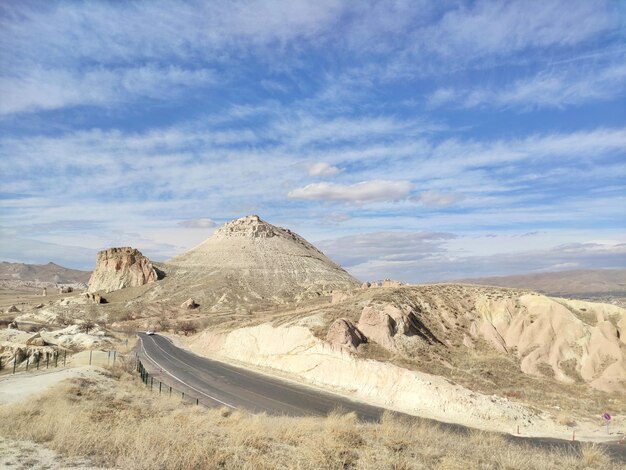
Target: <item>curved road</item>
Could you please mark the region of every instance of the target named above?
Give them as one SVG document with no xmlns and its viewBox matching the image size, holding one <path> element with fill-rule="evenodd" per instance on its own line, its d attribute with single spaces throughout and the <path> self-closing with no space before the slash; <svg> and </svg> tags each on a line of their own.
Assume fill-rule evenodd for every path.
<svg viewBox="0 0 626 470">
<path fill-rule="evenodd" d="M 167 338 L 157 335 L 150 336 L 143 333 L 138 333 L 141 343 L 139 354 L 149 361 L 142 361 L 150 374 L 161 381 L 187 393 L 207 405 L 244 409 L 255 413 L 264 412 L 274 415 L 284 415 L 299 416 L 311 415 L 324 416 L 336 409 L 355 412 L 362 420 L 377 421 L 385 410 L 353 401 L 336 395 L 315 390 L 310 388 L 201 357 L 177 347 Z"/>
<path fill-rule="evenodd" d="M 159 381 L 198 399 L 203 404 L 210 406 L 223 406 L 257 413 L 262 412 L 273 415 L 308 416 L 325 416 L 334 410 L 356 413 L 359 418 L 366 421 L 378 421 L 385 409 L 350 400 L 344 397 L 297 384 L 199 356 L 177 347 L 167 337 L 137 333 L 140 340 L 139 356 L 148 372 Z M 580 443 L 548 438 L 528 438 L 506 435 L 509 440 L 522 442 L 541 447 L 554 446 L 562 448 L 578 447 Z M 626 444 L 606 443 L 607 450 L 617 459 L 626 462 Z M 458 433 L 467 433 L 470 429 L 464 426 L 440 422 L 435 422 L 439 426 Z"/>
</svg>

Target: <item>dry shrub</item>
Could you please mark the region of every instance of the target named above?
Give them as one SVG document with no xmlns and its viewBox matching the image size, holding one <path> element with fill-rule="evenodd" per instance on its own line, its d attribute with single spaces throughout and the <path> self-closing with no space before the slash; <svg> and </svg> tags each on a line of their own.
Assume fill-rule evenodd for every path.
<svg viewBox="0 0 626 470">
<path fill-rule="evenodd" d="M 603 467 L 609 464 L 610 460 L 605 450 L 596 443 L 583 443 L 580 448 L 581 462 L 588 468 L 596 468 Z"/>
<path fill-rule="evenodd" d="M 510 442 L 503 435 L 485 432 L 468 432 L 447 430 L 432 422 L 385 413 L 379 423 L 363 423 L 352 413 L 333 412 L 327 417 L 273 417 L 262 414 L 254 415 L 231 409 L 211 409 L 181 403 L 178 399 L 158 395 L 143 387 L 127 363 L 120 361 L 107 376 L 100 379 L 76 379 L 66 382 L 38 398 L 0 409 L 0 435 L 16 439 L 37 441 L 69 457 L 88 457 L 96 465 L 128 469 L 197 469 L 201 468 L 248 469 L 399 469 L 435 468 L 446 469 L 477 468 L 501 469 L 619 468 L 619 464 L 606 455 L 599 445 L 585 445 L 578 451 L 572 448 L 558 450 Z"/>
<path fill-rule="evenodd" d="M 569 413 L 568 413 L 564 411 L 560 411 L 557 416 L 556 419 L 558 423 L 565 426 L 572 427 L 576 426 L 576 422 Z"/>
</svg>

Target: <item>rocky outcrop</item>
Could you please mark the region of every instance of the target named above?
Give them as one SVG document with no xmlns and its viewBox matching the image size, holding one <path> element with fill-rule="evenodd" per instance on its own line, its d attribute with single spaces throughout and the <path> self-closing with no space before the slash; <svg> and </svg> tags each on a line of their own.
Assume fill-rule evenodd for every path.
<svg viewBox="0 0 626 470">
<path fill-rule="evenodd" d="M 398 341 L 403 341 L 402 337 L 407 337 L 417 335 L 427 338 L 429 335 L 421 331 L 419 323 L 413 311 L 409 307 L 401 308 L 390 304 L 383 307 L 366 306 L 363 310 L 357 326 L 367 338 L 392 351 L 396 351 L 398 346 Z"/>
<path fill-rule="evenodd" d="M 26 345 L 29 346 L 45 346 L 45 342 L 40 333 L 37 333 L 31 337 L 26 341 Z"/>
<path fill-rule="evenodd" d="M 193 298 L 189 298 L 188 300 L 181 304 L 181 308 L 191 310 L 199 307 L 199 303 L 198 305 Z"/>
<path fill-rule="evenodd" d="M 271 238 L 280 234 L 276 227 L 261 220 L 259 216 L 255 215 L 250 215 L 227 223 L 214 232 L 214 237 L 219 238 L 239 237 L 256 238 Z"/>
<path fill-rule="evenodd" d="M 393 338 L 394 332 L 394 321 L 387 313 L 379 309 L 369 306 L 365 306 L 362 312 L 358 324 L 358 329 L 368 338 L 383 347 L 390 350 L 396 350 L 396 344 Z"/>
<path fill-rule="evenodd" d="M 128 287 L 140 286 L 151 282 L 155 282 L 158 278 L 157 273 L 149 259 L 142 255 L 142 253 L 136 249 L 129 247 L 123 247 L 121 248 L 112 248 L 99 252 L 97 256 L 96 268 L 93 273 L 89 281 L 89 292 L 104 291 L 108 292 Z"/>
<path fill-rule="evenodd" d="M 327 333 L 326 340 L 333 347 L 338 350 L 342 350 L 355 353 L 359 345 L 368 341 L 366 338 L 349 319 L 340 318 L 331 325 Z"/>
<path fill-rule="evenodd" d="M 8 309 L 7 312 L 10 313 L 19 313 L 20 311 L 15 305 L 11 305 Z"/>
<path fill-rule="evenodd" d="M 362 289 L 375 288 L 389 288 L 400 287 L 406 284 L 402 283 L 404 282 L 388 279 L 380 281 L 368 282 L 364 282 L 361 286 Z"/>
</svg>

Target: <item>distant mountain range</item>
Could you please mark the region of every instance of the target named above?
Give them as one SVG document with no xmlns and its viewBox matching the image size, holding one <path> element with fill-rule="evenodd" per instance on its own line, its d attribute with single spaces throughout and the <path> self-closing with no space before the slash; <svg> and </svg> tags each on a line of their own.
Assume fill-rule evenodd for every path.
<svg viewBox="0 0 626 470">
<path fill-rule="evenodd" d="M 44 265 L 36 265 L 21 263 L 0 262 L 0 280 L 7 281 L 18 281 L 48 283 L 68 284 L 75 283 L 87 283 L 92 272 L 66 268 L 51 262 Z"/>
<path fill-rule="evenodd" d="M 529 289 L 553 296 L 563 296 L 591 298 L 606 297 L 626 297 L 626 269 L 585 269 L 577 270 L 494 277 L 475 278 L 452 281 L 472 284 Z"/>
</svg>

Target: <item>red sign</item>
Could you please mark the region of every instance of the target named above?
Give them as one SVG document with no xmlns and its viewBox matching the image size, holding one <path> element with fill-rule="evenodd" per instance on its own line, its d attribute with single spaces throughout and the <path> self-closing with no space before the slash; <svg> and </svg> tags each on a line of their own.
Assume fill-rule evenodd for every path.
<svg viewBox="0 0 626 470">
<path fill-rule="evenodd" d="M 602 416 L 606 421 L 610 421 L 611 419 L 611 418 L 610 414 L 606 413 L 605 412 Z"/>
</svg>

